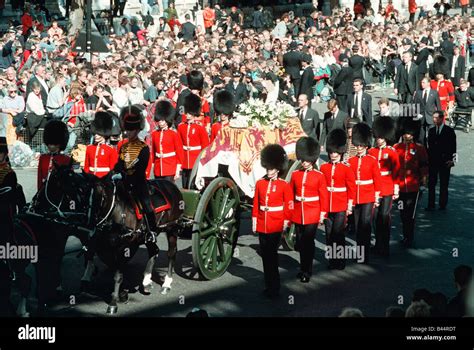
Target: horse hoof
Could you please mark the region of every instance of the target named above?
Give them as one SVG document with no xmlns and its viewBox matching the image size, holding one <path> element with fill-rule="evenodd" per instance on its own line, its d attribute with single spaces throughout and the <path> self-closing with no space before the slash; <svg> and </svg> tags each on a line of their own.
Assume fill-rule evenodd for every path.
<svg viewBox="0 0 474 350">
<path fill-rule="evenodd" d="M 161 292 L 162 295 L 166 295 L 170 292 L 171 288 L 167 287 L 163 287 L 161 291 Z"/>
<path fill-rule="evenodd" d="M 116 305 L 108 305 L 106 312 L 107 314 L 112 315 L 117 313 L 118 311 L 118 306 Z"/>
<path fill-rule="evenodd" d="M 124 303 L 124 304 L 128 303 L 129 299 L 128 292 L 126 291 L 121 291 L 119 294 L 119 301 L 120 303 Z"/>
</svg>

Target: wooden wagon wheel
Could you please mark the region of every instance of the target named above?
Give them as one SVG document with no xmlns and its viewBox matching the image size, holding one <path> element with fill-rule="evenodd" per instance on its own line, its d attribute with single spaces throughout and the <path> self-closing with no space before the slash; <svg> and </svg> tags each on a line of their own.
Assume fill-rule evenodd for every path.
<svg viewBox="0 0 474 350">
<path fill-rule="evenodd" d="M 285 250 L 289 250 L 291 251 L 295 250 L 296 237 L 296 233 L 295 226 L 293 223 L 288 229 L 283 232 L 282 246 L 283 246 Z M 299 161 L 295 161 L 291 166 L 287 172 L 285 180 L 288 182 L 290 181 L 292 173 L 300 166 L 301 162 Z"/>
<path fill-rule="evenodd" d="M 217 278 L 225 273 L 232 259 L 235 240 L 237 239 L 238 231 L 238 211 L 240 203 L 240 199 L 237 186 L 231 179 L 218 177 L 209 184 L 202 195 L 198 205 L 194 219 L 195 223 L 193 227 L 192 248 L 193 262 L 195 267 L 198 267 L 203 277 L 209 280 Z"/>
</svg>

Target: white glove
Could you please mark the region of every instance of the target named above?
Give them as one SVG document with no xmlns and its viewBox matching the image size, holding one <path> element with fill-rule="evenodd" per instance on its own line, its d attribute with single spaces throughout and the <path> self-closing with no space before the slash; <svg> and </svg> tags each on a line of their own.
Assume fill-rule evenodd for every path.
<svg viewBox="0 0 474 350">
<path fill-rule="evenodd" d="M 115 182 L 115 181 L 119 181 L 122 180 L 122 174 L 118 173 L 117 173 L 113 175 L 111 179 Z"/>
<path fill-rule="evenodd" d="M 256 233 L 257 225 L 257 219 L 256 217 L 252 217 L 252 232 L 255 233 Z"/>
<path fill-rule="evenodd" d="M 319 221 L 321 224 L 324 223 L 325 218 L 326 216 L 326 212 L 321 212 L 320 215 L 320 221 Z"/>
<path fill-rule="evenodd" d="M 413 118 L 414 121 L 418 121 L 422 119 L 423 117 L 423 115 L 422 114 L 418 114 L 417 116 Z"/>
<path fill-rule="evenodd" d="M 289 222 L 288 220 L 284 220 L 283 227 L 283 231 L 287 230 L 289 227 Z"/>
</svg>

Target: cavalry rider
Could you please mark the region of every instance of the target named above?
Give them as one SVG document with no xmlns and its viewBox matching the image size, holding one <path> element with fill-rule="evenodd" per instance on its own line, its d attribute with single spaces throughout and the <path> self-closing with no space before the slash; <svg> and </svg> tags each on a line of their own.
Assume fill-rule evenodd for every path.
<svg viewBox="0 0 474 350">
<path fill-rule="evenodd" d="M 48 179 L 50 174 L 53 169 L 53 161 L 59 166 L 71 164 L 71 158 L 61 153 L 66 149 L 69 138 L 69 133 L 66 124 L 58 120 L 51 120 L 46 125 L 44 129 L 43 140 L 48 149 L 49 153 L 41 155 L 39 159 L 37 182 L 37 187 L 38 191 L 42 188 Z"/>
<path fill-rule="evenodd" d="M 334 129 L 329 134 L 326 140 L 326 148 L 330 162 L 321 165 L 321 171 L 325 176 L 327 187 L 329 193 L 328 216 L 325 221 L 326 243 L 332 253 L 328 256 L 329 264 L 328 268 L 341 270 L 345 268 L 345 258 L 335 258 L 336 253 L 342 246 L 343 252 L 345 245 L 345 227 L 348 215 L 352 214 L 355 191 L 355 176 L 348 164 L 342 161 L 344 155 L 346 151 L 347 135 L 343 129 Z"/>
<path fill-rule="evenodd" d="M 209 142 L 209 138 L 206 129 L 201 125 L 195 122 L 195 118 L 201 114 L 201 98 L 194 94 L 189 94 L 184 101 L 184 107 L 185 115 L 183 115 L 185 122 L 183 122 L 179 125 L 177 130 L 182 142 L 184 151 L 184 160 L 182 168 L 182 182 L 183 188 L 190 188 L 190 175 L 193 167 L 202 149 L 208 146 Z"/>
<path fill-rule="evenodd" d="M 375 232 L 376 242 L 373 252 L 384 257 L 389 257 L 390 227 L 391 229 L 391 215 L 392 201 L 399 198 L 399 188 L 398 179 L 400 167 L 399 157 L 394 148 L 390 146 L 395 141 L 395 124 L 392 118 L 380 117 L 375 120 L 373 127 L 373 133 L 377 146 L 372 148 L 367 152 L 378 160 L 379 167 L 382 181 L 381 184 L 381 197 L 380 206 L 376 209 L 374 214 L 375 222 Z"/>
<path fill-rule="evenodd" d="M 290 186 L 295 196 L 294 207 L 291 221 L 296 224 L 296 247 L 300 254 L 300 271 L 297 276 L 302 283 L 308 283 L 312 274 L 312 268 L 315 251 L 315 243 L 314 241 L 318 226 L 318 224 L 322 224 L 326 216 L 328 209 L 328 192 L 324 174 L 316 169 L 316 163 L 319 157 L 320 149 L 319 143 L 314 138 L 308 137 L 301 137 L 296 144 L 296 158 L 301 161 L 301 168 L 293 172 L 291 176 Z"/>
<path fill-rule="evenodd" d="M 154 166 L 154 173 L 155 179 L 165 179 L 173 182 L 179 178 L 184 158 L 183 146 L 181 139 L 176 131 L 171 129 L 174 119 L 175 113 L 175 109 L 169 100 L 161 100 L 156 103 L 154 119 L 158 125 L 158 129 L 152 133 L 152 158 Z"/>
<path fill-rule="evenodd" d="M 448 109 L 452 109 L 454 105 L 455 97 L 455 90 L 453 85 L 451 81 L 445 79 L 450 76 L 449 60 L 443 56 L 439 56 L 434 59 L 433 65 L 433 71 L 435 79 L 431 81 L 431 88 L 437 91 L 438 93 L 441 104 L 441 109 L 447 114 Z"/>
<path fill-rule="evenodd" d="M 100 111 L 95 114 L 95 118 L 91 124 L 91 133 L 94 134 L 94 144 L 87 146 L 84 167 L 84 171 L 87 173 L 92 174 L 100 178 L 106 176 L 114 167 L 117 162 L 118 154 L 114 148 L 108 144 L 108 139 L 110 138 L 113 126 L 113 120 L 111 115 L 107 112 Z"/>
<path fill-rule="evenodd" d="M 400 168 L 399 177 L 400 197 L 401 205 L 399 205 L 401 217 L 404 238 L 401 242 L 403 246 L 408 247 L 412 245 L 414 238 L 415 219 L 416 207 L 419 197 L 420 185 L 425 186 L 427 181 L 428 169 L 428 157 L 427 152 L 424 146 L 415 142 L 418 138 L 421 126 L 420 122 L 414 121 L 410 118 L 403 118 L 401 127 L 402 129 L 402 136 L 403 142 L 397 144 L 393 147 L 399 156 Z"/>
<path fill-rule="evenodd" d="M 264 296 L 271 298 L 279 296 L 280 282 L 278 256 L 278 248 L 280 244 L 282 232 L 288 227 L 293 207 L 293 197 L 291 189 L 288 183 L 279 177 L 286 170 L 288 163 L 288 159 L 285 151 L 282 146 L 275 144 L 265 146 L 261 153 L 261 166 L 266 169 L 266 175 L 256 183 L 252 214 L 252 232 L 258 233 L 264 272 L 265 284 Z"/>
<path fill-rule="evenodd" d="M 372 217 L 373 209 L 379 205 L 379 201 L 381 189 L 381 176 L 377 159 L 366 152 L 371 143 L 371 129 L 367 124 L 362 122 L 355 125 L 352 131 L 352 142 L 357 149 L 356 156 L 349 158 L 348 162 L 355 175 L 356 190 L 354 198 L 354 217 L 357 245 L 363 248 L 363 262 L 367 264 L 369 261 Z"/>
<path fill-rule="evenodd" d="M 136 105 L 132 105 L 122 109 L 120 116 L 122 130 L 126 132 L 128 141 L 122 145 L 119 151 L 119 158 L 114 170 L 113 180 L 121 178 L 133 199 L 137 199 L 146 218 L 150 235 L 148 239 L 154 240 L 156 232 L 156 217 L 151 202 L 146 175 L 146 170 L 149 162 L 150 154 L 150 150 L 147 144 L 139 139 L 138 135 L 145 125 L 145 120 L 142 109 Z"/>
<path fill-rule="evenodd" d="M 220 130 L 225 126 L 229 125 L 229 121 L 234 111 L 235 107 L 234 98 L 233 94 L 226 90 L 223 89 L 216 92 L 213 99 L 213 105 L 215 116 L 219 121 L 213 123 L 211 130 L 211 136 L 210 140 L 211 144 L 217 136 Z"/>
</svg>

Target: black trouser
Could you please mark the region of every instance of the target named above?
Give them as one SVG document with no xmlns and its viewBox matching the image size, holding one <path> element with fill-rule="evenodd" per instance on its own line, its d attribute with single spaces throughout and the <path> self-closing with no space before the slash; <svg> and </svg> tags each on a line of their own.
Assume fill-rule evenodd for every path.
<svg viewBox="0 0 474 350">
<path fill-rule="evenodd" d="M 419 138 L 418 142 L 426 147 L 427 147 L 427 139 L 428 131 L 431 127 L 433 125 L 428 124 L 425 119 L 424 121 L 423 119 L 422 124 L 420 131 Z"/>
<path fill-rule="evenodd" d="M 450 174 L 450 167 L 448 167 L 443 163 L 438 161 L 434 161 L 429 163 L 429 177 L 428 186 L 429 190 L 428 201 L 428 207 L 435 208 L 436 189 L 437 181 L 439 175 L 440 182 L 439 208 L 445 208 L 447 204 L 448 200 L 448 189 Z"/>
<path fill-rule="evenodd" d="M 413 25 L 415 21 L 415 13 L 410 13 L 409 18 L 409 20 Z"/>
<path fill-rule="evenodd" d="M 263 265 L 264 276 L 265 282 L 265 287 L 268 292 L 277 293 L 279 292 L 280 286 L 279 264 L 278 259 L 278 246 L 279 248 L 282 232 L 278 232 L 276 233 L 267 234 L 263 233 L 258 233 L 261 254 Z"/>
<path fill-rule="evenodd" d="M 312 269 L 313 261 L 315 253 L 315 243 L 314 241 L 318 226 L 318 223 L 305 225 L 297 224 L 296 227 L 296 247 L 300 254 L 300 271 L 307 274 L 312 275 Z"/>
<path fill-rule="evenodd" d="M 175 182 L 174 180 L 174 176 L 170 175 L 171 176 L 155 176 L 155 179 L 158 180 L 165 180 L 169 181 L 173 183 Z"/>
<path fill-rule="evenodd" d="M 189 189 L 190 187 L 190 178 L 192 170 L 193 169 L 182 169 L 182 185 L 184 189 Z"/>
<path fill-rule="evenodd" d="M 389 255 L 389 245 L 390 239 L 391 219 L 392 196 L 393 195 L 383 196 L 380 202 L 380 206 L 375 208 L 374 214 L 375 220 L 375 237 L 376 239 L 375 248 L 380 254 L 385 255 Z"/>
<path fill-rule="evenodd" d="M 359 247 L 363 247 L 364 251 L 362 253 L 364 257 L 364 263 L 367 263 L 369 260 L 369 256 L 371 237 L 371 225 L 373 213 L 373 208 L 374 202 L 369 202 L 371 203 L 359 204 L 356 205 L 353 212 L 354 216 L 356 235 L 356 242 Z"/>
<path fill-rule="evenodd" d="M 463 16 L 467 14 L 468 9 L 468 5 L 463 5 L 465 6 L 461 6 L 461 16 Z"/>
<path fill-rule="evenodd" d="M 405 93 L 400 93 L 401 103 L 408 104 L 413 102 L 413 93 L 407 92 L 403 92 Z"/>
<path fill-rule="evenodd" d="M 115 0 L 115 3 L 113 11 L 113 16 L 116 17 L 117 17 L 118 12 L 120 12 L 120 16 L 123 16 L 124 14 L 124 10 L 126 2 L 127 1 L 120 2 L 120 0 Z"/>
<path fill-rule="evenodd" d="M 402 228 L 404 237 L 410 243 L 413 241 L 414 237 L 415 220 L 414 216 L 415 212 L 415 205 L 417 200 L 418 192 L 400 192 L 399 202 L 401 200 L 401 204 L 399 205 L 402 224 Z"/>
<path fill-rule="evenodd" d="M 333 257 L 329 259 L 329 266 L 345 266 L 345 259 L 338 259 L 334 258 L 334 256 L 339 248 L 340 246 L 344 251 L 345 243 L 345 234 L 346 212 L 343 211 L 341 212 L 328 213 L 328 217 L 325 221 L 326 240 L 326 244 L 331 250 L 333 254 Z"/>
<path fill-rule="evenodd" d="M 347 95 L 336 95 L 337 104 L 340 110 L 345 112 L 349 112 L 347 110 Z"/>
<path fill-rule="evenodd" d="M 294 90 L 294 96 L 297 98 L 299 96 L 299 92 L 300 88 L 301 77 L 297 77 L 299 78 L 291 78 L 291 83 L 293 84 Z"/>
</svg>

